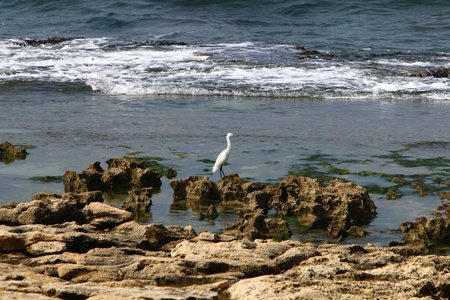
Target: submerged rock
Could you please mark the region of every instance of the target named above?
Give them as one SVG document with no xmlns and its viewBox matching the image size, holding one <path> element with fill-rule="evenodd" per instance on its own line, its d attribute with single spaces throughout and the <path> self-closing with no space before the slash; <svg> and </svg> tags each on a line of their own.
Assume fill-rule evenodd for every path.
<svg viewBox="0 0 450 300">
<path fill-rule="evenodd" d="M 6 164 L 10 163 L 17 159 L 21 160 L 25 159 L 28 154 L 26 150 L 26 149 L 20 147 L 16 147 L 10 143 L 6 141 L 1 144 L 0 145 L 0 161 L 5 163 Z"/>
<path fill-rule="evenodd" d="M 416 219 L 416 222 L 405 222 L 400 225 L 400 230 L 407 233 L 407 235 L 403 237 L 405 244 L 413 248 L 419 249 L 420 251 L 425 252 L 429 251 L 429 247 L 436 245 L 443 245 L 450 246 L 450 204 L 444 204 L 440 209 L 443 213 L 438 213 L 433 217 L 428 218 L 422 217 Z"/>
</svg>

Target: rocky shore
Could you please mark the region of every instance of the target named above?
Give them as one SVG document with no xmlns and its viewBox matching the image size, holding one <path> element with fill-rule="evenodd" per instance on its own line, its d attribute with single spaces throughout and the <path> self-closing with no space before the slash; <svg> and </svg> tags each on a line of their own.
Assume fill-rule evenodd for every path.
<svg viewBox="0 0 450 300">
<path fill-rule="evenodd" d="M 313 244 L 289 240 L 290 229 L 283 216 L 295 216 L 302 226 L 326 230 L 329 236 L 344 239 L 349 235 L 369 235 L 362 227 L 376 214 L 376 208 L 365 189 L 355 184 L 333 179 L 326 187 L 316 180 L 304 177 L 289 176 L 276 185 L 269 186 L 240 179 L 238 175 L 227 175 L 217 185 L 207 177 L 194 176 L 169 182 L 174 192 L 174 201 L 191 201 L 214 200 L 221 205 L 234 205 L 238 216 L 237 222 L 226 227 L 221 234 L 204 231 L 197 233 L 192 227 L 166 226 L 159 224 L 139 224 L 134 219 L 136 211 L 150 209 L 152 192 L 161 186 L 160 175 L 134 159 L 109 159 L 106 171 L 96 162 L 80 174 L 68 170 L 64 176 L 66 193 L 58 194 L 43 192 L 34 195 L 29 203 L 10 203 L 0 207 L 0 299 L 270 299 L 445 299 L 450 297 L 450 257 L 445 255 L 425 255 L 428 240 L 446 240 L 449 236 L 449 205 L 443 205 L 433 218 L 418 219 L 416 223 L 403 224 L 406 244 L 381 247 L 366 245 Z M 130 200 L 119 208 L 103 203 L 103 192 L 116 189 L 129 189 Z M 276 209 L 277 217 L 267 216 L 268 209 Z M 213 204 L 209 211 L 212 215 L 218 212 Z"/>
</svg>

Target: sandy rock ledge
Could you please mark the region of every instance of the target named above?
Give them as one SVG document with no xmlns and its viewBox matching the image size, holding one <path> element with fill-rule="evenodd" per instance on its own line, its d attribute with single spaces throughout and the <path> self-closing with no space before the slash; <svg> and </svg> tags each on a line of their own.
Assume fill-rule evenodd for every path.
<svg viewBox="0 0 450 300">
<path fill-rule="evenodd" d="M 309 243 L 257 239 L 253 241 L 236 239 L 235 237 L 204 232 L 197 235 L 191 227 L 165 226 L 158 224 L 141 225 L 133 221 L 127 221 L 113 227 L 104 228 L 72 221 L 60 224 L 0 225 L 0 299 L 166 299 L 285 299 L 410 299 L 414 298 L 433 299 L 444 299 L 450 297 L 450 258 L 446 256 L 431 255 L 421 256 L 418 251 L 405 247 L 385 247 L 323 244 L 319 246 Z"/>
</svg>

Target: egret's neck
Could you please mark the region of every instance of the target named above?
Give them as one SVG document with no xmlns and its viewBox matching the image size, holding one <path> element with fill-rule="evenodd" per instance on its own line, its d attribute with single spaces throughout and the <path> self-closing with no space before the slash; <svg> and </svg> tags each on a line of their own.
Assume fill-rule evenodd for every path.
<svg viewBox="0 0 450 300">
<path fill-rule="evenodd" d="M 231 144 L 230 137 L 228 136 L 226 137 L 227 141 L 227 150 L 230 150 L 231 148 Z"/>
</svg>

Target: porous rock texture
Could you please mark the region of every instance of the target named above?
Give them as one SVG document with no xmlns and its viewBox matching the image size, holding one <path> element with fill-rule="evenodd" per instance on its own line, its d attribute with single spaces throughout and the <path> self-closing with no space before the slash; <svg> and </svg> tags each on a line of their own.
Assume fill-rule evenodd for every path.
<svg viewBox="0 0 450 300">
<path fill-rule="evenodd" d="M 351 245 L 313 244 L 293 241 L 255 240 L 238 240 L 234 237 L 203 232 L 198 235 L 190 227 L 164 226 L 159 224 L 141 225 L 133 221 L 128 221 L 105 231 L 88 224 L 80 225 L 73 222 L 49 225 L 35 224 L 14 226 L 0 225 L 0 298 L 35 299 L 217 299 L 283 299 L 444 299 L 450 297 L 450 269 L 448 256 L 429 255 L 421 256 L 419 252 L 406 247 L 383 247 Z"/>
<path fill-rule="evenodd" d="M 138 189 L 151 187 L 156 189 L 160 188 L 162 184 L 161 179 L 161 174 L 144 167 L 143 163 L 135 159 L 121 158 L 111 158 L 106 161 L 108 167 L 105 171 L 101 166 L 99 161 L 92 164 L 84 171 L 78 174 L 74 171 L 66 171 L 63 177 L 66 192 L 73 192 L 78 193 L 90 191 L 101 191 L 124 190 L 128 190 L 135 186 Z"/>
<path fill-rule="evenodd" d="M 134 221 L 131 212 L 102 203 L 98 192 L 52 194 L 44 192 L 36 194 L 31 202 L 5 205 L 0 208 L 0 299 L 235 299 L 444 299 L 450 297 L 450 257 L 443 255 L 420 255 L 420 251 L 405 246 L 383 247 L 352 245 L 315 244 L 287 240 L 279 242 L 272 239 L 239 239 L 235 236 L 206 232 L 196 233 L 192 227 L 166 226 L 159 224 L 140 224 Z M 261 213 L 266 201 L 263 189 L 249 193 L 249 204 Z"/>
<path fill-rule="evenodd" d="M 427 218 L 425 217 L 420 217 L 416 219 L 416 222 L 405 222 L 400 225 L 400 230 L 407 233 L 403 238 L 406 245 L 416 248 L 424 252 L 428 251 L 429 246 L 434 246 L 431 244 L 443 244 L 450 245 L 450 204 L 446 203 L 438 207 L 438 211 L 433 212 L 435 216 Z"/>
<path fill-rule="evenodd" d="M 281 238 L 289 236 L 290 230 L 287 223 L 283 221 L 283 216 L 296 216 L 300 225 L 313 229 L 326 229 L 329 236 L 341 238 L 350 235 L 356 235 L 363 236 L 369 234 L 358 226 L 367 225 L 376 213 L 376 208 L 366 189 L 351 182 L 345 183 L 337 179 L 332 180 L 325 188 L 318 180 L 299 176 L 288 176 L 277 185 L 266 186 L 262 184 L 243 180 L 236 174 L 231 174 L 222 178 L 218 185 L 206 177 L 194 176 L 169 182 L 173 189 L 174 201 L 188 200 L 192 201 L 219 200 L 224 204 L 234 204 L 239 206 L 236 210 L 238 218 L 237 224 L 231 224 L 225 229 L 225 233 L 234 235 L 240 238 L 245 237 L 252 239 L 259 238 Z M 267 211 L 273 208 L 278 212 L 278 218 L 271 218 L 267 217 Z"/>
</svg>

